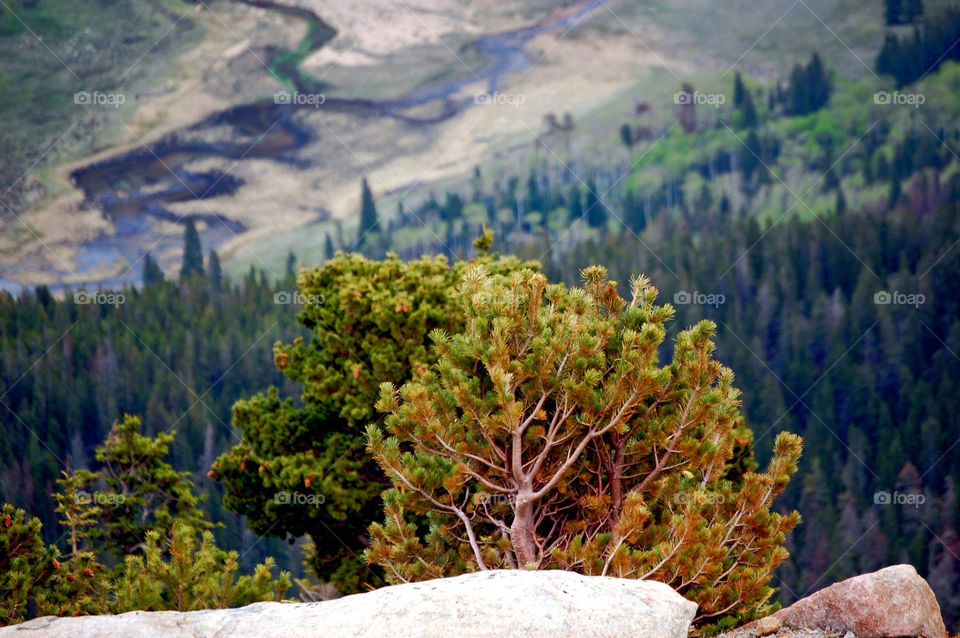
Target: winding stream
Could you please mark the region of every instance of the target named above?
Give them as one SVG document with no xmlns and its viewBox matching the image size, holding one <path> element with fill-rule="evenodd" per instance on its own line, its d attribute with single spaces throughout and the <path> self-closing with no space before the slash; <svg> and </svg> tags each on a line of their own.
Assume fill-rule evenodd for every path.
<svg viewBox="0 0 960 638">
<path fill-rule="evenodd" d="M 136 266 L 117 278 L 101 279 L 92 276 L 96 270 L 122 260 L 136 264 L 149 245 L 155 254 L 178 247 L 182 240 L 178 233 L 163 237 L 158 228 L 161 222 L 181 223 L 183 217 L 167 209 L 168 204 L 193 200 L 208 200 L 207 209 L 213 210 L 217 197 L 233 194 L 245 186 L 242 179 L 214 170 L 191 170 L 186 168 L 201 159 L 220 158 L 241 161 L 264 158 L 297 166 L 296 150 L 315 139 L 315 134 L 297 113 L 302 109 L 314 109 L 316 105 L 276 104 L 272 97 L 220 111 L 191 126 L 167 135 L 147 147 L 140 147 L 73 171 L 69 178 L 84 195 L 84 206 L 97 208 L 113 224 L 116 232 L 77 246 L 77 273 L 92 273 L 88 284 L 107 288 L 140 282 L 141 268 Z M 379 100 L 328 98 L 319 108 L 367 117 L 392 117 L 413 126 L 428 126 L 449 118 L 474 104 L 473 98 L 456 97 L 468 85 L 486 81 L 490 93 L 498 91 L 505 76 L 530 68 L 532 61 L 524 50 L 531 39 L 545 32 L 568 28 L 601 4 L 595 0 L 560 18 L 550 16 L 534 26 L 481 37 L 473 44 L 487 61 L 481 70 L 424 87 L 396 99 Z M 281 51 L 270 60 L 271 72 L 290 88 L 306 94 L 321 93 L 324 86 L 301 70 L 301 63 L 335 36 L 336 31 L 311 11 L 267 0 L 231 0 L 279 12 L 306 22 L 308 31 L 295 51 Z M 242 224 L 215 212 L 193 215 L 196 220 L 206 222 L 201 234 L 205 248 L 213 248 L 246 229 Z M 404 112 L 436 101 L 440 107 L 433 117 L 412 117 Z M 0 277 L 0 287 L 17 292 L 22 286 L 12 279 Z M 56 271 L 57 276 L 64 279 L 71 273 Z M 19 269 L 27 270 L 31 265 L 24 263 Z"/>
</svg>

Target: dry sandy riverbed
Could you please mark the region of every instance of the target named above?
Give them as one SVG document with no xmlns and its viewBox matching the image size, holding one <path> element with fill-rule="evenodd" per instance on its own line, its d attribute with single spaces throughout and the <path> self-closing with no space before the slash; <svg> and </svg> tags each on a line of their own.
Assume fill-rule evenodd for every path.
<svg viewBox="0 0 960 638">
<path fill-rule="evenodd" d="M 411 186 L 464 174 L 500 149 L 532 142 L 544 133 L 544 114 L 570 112 L 576 120 L 622 93 L 647 71 L 662 67 L 668 54 L 671 72 L 686 74 L 695 68 L 671 50 L 669 38 L 649 24 L 618 25 L 621 18 L 600 8 L 572 29 L 541 33 L 526 48 L 535 64 L 508 77 L 500 90 L 514 100 L 510 103 L 471 106 L 439 124 L 415 125 L 380 116 L 356 116 L 319 110 L 305 117 L 317 138 L 297 152 L 298 166 L 263 160 L 245 161 L 203 160 L 244 180 L 245 185 L 232 196 L 170 206 L 172 212 L 188 214 L 215 211 L 243 223 L 248 230 L 220 245 L 220 254 L 261 261 L 257 254 L 273 235 L 303 226 L 323 216 L 347 220 L 358 210 L 359 177 L 366 174 L 376 194 L 402 192 Z M 18 275 L 27 284 L 45 283 L 47 268 L 68 270 L 76 244 L 113 229 L 97 210 L 80 210 L 80 195 L 69 186 L 67 177 L 72 169 L 154 140 L 228 106 L 267 96 L 282 87 L 263 67 L 269 45 L 294 46 L 304 32 L 303 23 L 262 10 L 214 4 L 214 12 L 196 14 L 209 33 L 199 46 L 182 54 L 160 94 L 139 98 L 135 114 L 125 127 L 127 144 L 58 167 L 52 177 L 57 195 L 22 216 L 39 238 L 21 232 L 15 245 L 3 246 L 6 265 L 31 261 L 30 271 Z M 370 91 L 378 79 L 397 77 L 403 69 L 416 71 L 418 59 L 434 73 L 469 74 L 464 65 L 474 64 L 464 46 L 482 34 L 518 28 L 564 10 L 560 3 L 429 0 L 397 3 L 389 0 L 363 0 L 347 4 L 321 0 L 298 0 L 338 29 L 338 36 L 304 63 L 304 70 L 333 84 L 332 95 L 348 96 Z M 77 278 L 77 282 L 118 275 L 130 265 L 116 262 Z M 384 80 L 381 96 L 412 90 Z M 464 98 L 486 90 L 479 82 L 463 87 Z M 350 86 L 351 78 L 364 78 L 364 86 Z M 180 233 L 172 226 L 160 232 Z M 424 81 L 412 72 L 411 82 Z"/>
</svg>

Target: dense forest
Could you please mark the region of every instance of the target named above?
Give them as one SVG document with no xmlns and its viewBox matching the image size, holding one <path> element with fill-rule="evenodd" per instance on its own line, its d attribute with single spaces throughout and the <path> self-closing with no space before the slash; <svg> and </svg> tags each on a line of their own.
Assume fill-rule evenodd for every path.
<svg viewBox="0 0 960 638">
<path fill-rule="evenodd" d="M 188 250 L 183 280 L 163 280 L 149 256 L 144 263 L 146 286 L 108 294 L 83 291 L 59 300 L 42 288 L 16 299 L 2 294 L 2 390 L 0 398 L 4 436 L 0 442 L 2 500 L 23 508 L 39 518 L 49 541 L 59 538 L 51 495 L 68 460 L 74 469 L 95 466 L 93 451 L 114 424 L 126 414 L 138 415 L 148 436 L 172 430 L 177 433 L 170 450 L 174 465 L 191 471 L 204 492 L 216 494 L 216 485 L 205 476 L 215 456 L 236 437 L 229 424 L 232 403 L 264 384 L 283 384 L 283 376 L 272 366 L 271 342 L 299 334 L 292 305 L 274 302 L 276 294 L 287 294 L 293 302 L 293 277 L 270 283 L 263 273 L 251 273 L 236 283 L 221 274 L 215 254 L 208 257 L 205 272 L 190 271 L 196 264 L 196 253 Z M 204 501 L 208 516 L 226 525 L 216 531 L 220 543 L 241 550 L 246 565 L 273 553 L 283 565 L 299 561 L 285 558 L 285 543 L 262 541 L 245 529 L 243 521 L 223 509 L 221 497 Z"/>
<path fill-rule="evenodd" d="M 777 511 L 799 510 L 804 519 L 786 542 L 792 556 L 776 572 L 780 601 L 789 602 L 845 577 L 903 561 L 914 564 L 936 593 L 949 629 L 960 628 L 960 452 L 953 425 L 960 408 L 960 291 L 953 287 L 960 278 L 960 130 L 955 120 L 960 73 L 956 60 L 960 12 L 924 17 L 922 3 L 887 2 L 887 21 L 892 27 L 875 64 L 890 86 L 927 96 L 924 111 L 878 98 L 880 86 L 832 77 L 829 62 L 812 53 L 772 87 L 735 75 L 730 106 L 708 115 L 688 105 L 677 106 L 675 123 L 661 127 L 640 110 L 617 131 L 631 158 L 625 166 L 592 166 L 541 153 L 526 175 L 500 175 L 478 166 L 470 185 L 384 212 L 364 179 L 357 235 L 326 236 L 326 259 L 343 250 L 382 260 L 389 252 L 407 260 L 438 253 L 452 260 L 475 257 L 474 240 L 490 228 L 498 252 L 537 262 L 550 281 L 579 285 L 582 268 L 606 264 L 612 279 L 625 283 L 635 274 L 646 274 L 678 313 L 661 355 L 679 331 L 706 317 L 716 322 L 717 358 L 735 372 L 756 461 L 764 467 L 779 432 L 797 432 L 806 442 L 797 475 L 777 502 Z M 313 299 L 295 294 L 299 263 L 291 253 L 286 274 L 275 281 L 256 269 L 237 279 L 224 275 L 214 252 L 205 258 L 189 226 L 180 278 L 166 279 L 147 255 L 143 288 L 97 293 L 97 304 L 71 293 L 62 298 L 43 288 L 17 296 L 0 293 L 0 497 L 40 518 L 48 543 L 61 539 L 51 495 L 68 458 L 72 467 L 97 468 L 93 451 L 123 414 L 139 415 L 148 436 L 175 429 L 170 458 L 211 497 L 202 503 L 208 517 L 226 525 L 213 531 L 223 546 L 240 550 L 247 567 L 273 554 L 281 567 L 301 572 L 299 552 L 286 549 L 284 528 L 252 524 L 223 504 L 223 485 L 207 475 L 217 458 L 240 440 L 233 404 L 277 385 L 277 395 L 304 402 L 275 343 L 293 344 L 310 335 Z"/>
</svg>

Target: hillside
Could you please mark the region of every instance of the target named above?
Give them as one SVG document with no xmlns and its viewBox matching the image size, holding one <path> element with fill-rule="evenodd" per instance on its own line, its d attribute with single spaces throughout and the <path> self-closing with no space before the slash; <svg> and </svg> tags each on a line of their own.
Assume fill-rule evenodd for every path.
<svg viewBox="0 0 960 638">
<path fill-rule="evenodd" d="M 65 9 L 47 20 L 44 6 L 24 13 L 22 24 L 10 18 L 8 44 L 33 41 L 26 27 L 52 43 L 13 58 L 22 66 L 3 69 L 8 84 L 38 64 L 51 71 L 29 91 L 57 95 L 48 107 L 56 116 L 33 124 L 13 89 L 7 92 L 9 114 L 26 125 L 7 128 L 8 145 L 22 149 L 9 157 L 10 167 L 35 164 L 21 180 L 13 167 L 4 236 L 8 238 L 2 274 L 8 285 L 136 281 L 139 246 L 146 240 L 167 270 L 176 266 L 179 228 L 169 222 L 181 215 L 197 215 L 209 244 L 217 246 L 235 273 L 251 264 L 279 272 L 295 237 L 300 253 L 319 254 L 331 219 L 350 224 L 358 205 L 356 180 L 365 173 L 378 193 L 391 193 L 390 201 L 421 198 L 436 180 L 462 181 L 476 164 L 493 164 L 508 173 L 524 169 L 526 155 L 545 140 L 555 155 L 574 162 L 605 155 L 601 148 L 616 140 L 616 130 L 605 123 L 611 112 L 627 112 L 637 100 L 657 105 L 661 124 L 671 113 L 670 99 L 681 79 L 722 78 L 735 66 L 765 82 L 784 73 L 803 52 L 790 34 L 802 31 L 808 46 L 830 54 L 831 65 L 852 77 L 873 76 L 868 67 L 882 38 L 879 8 L 858 3 L 766 3 L 745 22 L 736 7 L 722 12 L 708 3 L 684 5 L 532 5 L 435 3 L 392 9 L 379 2 L 359 3 L 347 12 L 312 1 L 300 4 L 336 31 L 330 40 L 296 54 L 303 74 L 320 82 L 327 109 L 299 109 L 289 135 L 305 137 L 291 144 L 273 127 L 279 112 L 240 113 L 206 121 L 227 109 L 270 97 L 286 88 L 282 68 L 273 62 L 304 45 L 304 19 L 230 0 L 199 6 L 170 0 L 159 10 L 131 7 L 128 19 L 138 38 L 129 38 L 128 51 L 108 44 L 111 57 L 98 56 L 94 43 L 99 22 L 89 15 L 83 24 Z M 490 60 L 516 71 L 504 76 L 503 93 L 522 97 L 522 103 L 475 107 L 471 97 L 486 88 Z M 387 99 L 422 95 L 427 102 L 401 112 L 415 120 L 380 114 L 358 104 L 332 108 L 333 99 Z M 126 175 L 109 175 L 78 192 L 76 170 L 128 153 Z M 161 148 L 205 145 L 236 133 L 245 133 L 235 151 L 219 157 L 207 151 L 180 158 Z M 521 54 L 510 39 L 484 40 L 545 21 L 548 25 L 572 13 L 575 19 L 530 36 Z M 124 95 L 120 108 L 84 108 L 71 102 L 74 91 Z M 131 220 L 121 211 L 159 189 L 175 191 L 152 203 L 159 212 Z M 572 114 L 576 129 L 557 141 L 542 120 L 550 112 Z M 445 116 L 443 96 L 469 101 L 451 116 Z M 180 176 L 172 180 L 163 165 L 155 175 L 148 166 L 157 159 Z M 303 226 L 317 243 L 303 246 Z M 157 33 L 142 30 L 145 24 L 156 25 Z M 380 25 L 417 25 L 408 29 Z"/>
<path fill-rule="evenodd" d="M 298 596 L 308 603 L 383 587 L 492 569 L 548 569 L 659 580 L 699 605 L 694 630 L 711 635 L 756 620 L 845 579 L 900 564 L 929 583 L 948 631 L 960 631 L 960 450 L 954 433 L 960 358 L 960 10 L 946 1 L 520 2 L 421 0 L 415 3 L 240 0 L 139 2 L 22 0 L 0 17 L 0 190 L 0 555 L 25 553 L 0 579 L 0 622 L 19 622 L 35 615 L 237 606 Z M 169 573 L 192 565 L 208 570 L 178 594 Z"/>
</svg>

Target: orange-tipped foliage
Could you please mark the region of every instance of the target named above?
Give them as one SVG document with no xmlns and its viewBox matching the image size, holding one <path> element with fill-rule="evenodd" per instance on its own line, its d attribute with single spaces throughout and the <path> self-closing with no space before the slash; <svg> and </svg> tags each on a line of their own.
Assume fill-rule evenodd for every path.
<svg viewBox="0 0 960 638">
<path fill-rule="evenodd" d="M 771 572 L 785 559 L 784 537 L 800 520 L 796 512 L 784 517 L 769 508 L 796 469 L 802 441 L 788 432 L 778 436 L 768 472 L 756 473 L 735 467 L 749 432 L 744 428 L 732 372 L 712 358 L 714 325 L 706 320 L 677 336 L 672 362 L 661 367 L 657 356 L 673 307 L 655 305 L 657 291 L 644 276 L 633 281 L 631 302 L 621 298 L 602 266 L 585 269 L 582 288 L 549 285 L 543 275 L 529 271 L 494 277 L 479 266 L 468 272 L 459 288 L 468 321 L 461 335 L 432 334 L 438 363 L 400 388 L 383 384 L 378 409 L 389 413 L 384 428 L 368 426 L 368 447 L 394 484 L 384 495 L 385 521 L 372 526 L 367 559 L 382 566 L 393 582 L 406 582 L 478 570 L 507 568 L 566 569 L 586 574 L 657 579 L 699 603 L 698 624 L 712 623 L 724 617 L 746 619 L 766 610 Z"/>
</svg>

